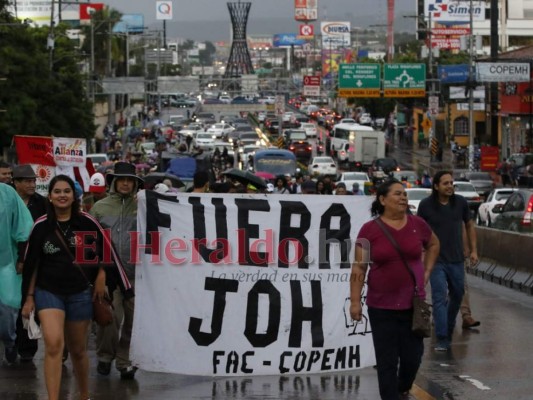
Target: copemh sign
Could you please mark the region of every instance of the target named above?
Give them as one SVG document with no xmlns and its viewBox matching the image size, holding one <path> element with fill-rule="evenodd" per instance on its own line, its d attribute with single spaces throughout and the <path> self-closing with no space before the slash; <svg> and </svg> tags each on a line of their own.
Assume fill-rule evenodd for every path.
<svg viewBox="0 0 533 400">
<path fill-rule="evenodd" d="M 340 64 L 339 69 L 339 84 L 338 97 L 380 97 L 380 89 L 381 85 L 380 81 L 381 69 L 379 64 L 373 64 L 360 63 L 356 64 Z"/>
<path fill-rule="evenodd" d="M 480 62 L 476 64 L 476 79 L 480 82 L 530 82 L 530 63 L 511 63 L 497 62 L 493 63 L 487 62 Z"/>
<path fill-rule="evenodd" d="M 384 64 L 384 77 L 383 81 L 384 97 L 425 97 L 426 79 L 426 64 L 402 64 Z"/>
</svg>

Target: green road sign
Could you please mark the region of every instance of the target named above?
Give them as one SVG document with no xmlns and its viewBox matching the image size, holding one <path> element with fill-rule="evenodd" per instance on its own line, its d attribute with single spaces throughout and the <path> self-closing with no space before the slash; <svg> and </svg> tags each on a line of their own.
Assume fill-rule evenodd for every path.
<svg viewBox="0 0 533 400">
<path fill-rule="evenodd" d="M 339 64 L 339 84 L 338 97 L 379 97 L 380 93 L 381 79 L 380 75 L 381 73 L 380 64 L 373 64 L 360 63 L 356 64 Z"/>
<path fill-rule="evenodd" d="M 426 79 L 426 64 L 384 64 L 384 97 L 425 97 Z"/>
</svg>

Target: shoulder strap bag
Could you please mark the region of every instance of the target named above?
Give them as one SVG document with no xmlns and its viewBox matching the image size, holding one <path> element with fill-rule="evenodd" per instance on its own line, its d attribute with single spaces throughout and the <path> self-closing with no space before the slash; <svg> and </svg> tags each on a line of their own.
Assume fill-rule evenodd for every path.
<svg viewBox="0 0 533 400">
<path fill-rule="evenodd" d="M 93 299 L 93 318 L 96 323 L 101 326 L 106 326 L 113 322 L 113 306 L 111 301 L 107 296 L 100 300 L 97 298 Z M 88 280 L 87 276 L 80 265 L 76 262 L 74 257 L 68 246 L 62 233 L 56 227 L 55 232 L 64 249 L 71 258 L 72 260 L 72 264 L 77 267 L 80 272 L 86 281 L 89 287 L 93 290 L 93 284 Z"/>
<path fill-rule="evenodd" d="M 397 242 L 385 226 L 381 218 L 377 218 L 375 221 L 398 253 L 407 269 L 414 283 L 413 308 L 412 330 L 415 335 L 425 338 L 431 336 L 431 314 L 430 305 L 418 295 L 418 286 L 414 272 L 406 260 Z"/>
</svg>

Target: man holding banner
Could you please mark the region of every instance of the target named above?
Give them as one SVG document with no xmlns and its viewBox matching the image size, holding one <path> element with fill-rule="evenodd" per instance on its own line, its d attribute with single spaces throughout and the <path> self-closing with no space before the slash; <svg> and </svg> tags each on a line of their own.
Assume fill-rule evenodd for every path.
<svg viewBox="0 0 533 400">
<path fill-rule="evenodd" d="M 109 196 L 99 201 L 91 208 L 90 212 L 104 228 L 110 230 L 112 243 L 125 270 L 127 276 L 133 287 L 135 278 L 135 264 L 130 261 L 130 234 L 136 231 L 137 223 L 137 205 L 135 194 L 144 181 L 136 176 L 135 166 L 124 162 L 116 162 L 113 173 L 107 175 L 106 180 L 110 187 Z M 122 307 L 115 307 L 115 322 L 105 327 L 98 327 L 97 340 L 98 373 L 102 375 L 109 375 L 111 368 L 111 363 L 116 357 L 116 367 L 121 375 L 121 379 L 133 379 L 137 369 L 131 363 L 129 356 L 131 335 L 133 323 L 134 299 L 132 294 L 118 290 L 113 291 L 119 281 L 118 276 L 114 279 L 108 279 L 107 284 L 112 294 L 117 297 L 113 303 Z M 118 316 L 117 308 L 123 308 L 123 315 Z"/>
</svg>

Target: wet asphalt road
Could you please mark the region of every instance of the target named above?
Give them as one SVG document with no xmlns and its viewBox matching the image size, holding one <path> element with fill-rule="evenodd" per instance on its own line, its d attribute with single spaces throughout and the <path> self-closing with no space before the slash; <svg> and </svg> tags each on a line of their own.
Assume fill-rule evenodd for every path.
<svg viewBox="0 0 533 400">
<path fill-rule="evenodd" d="M 447 399 L 484 400 L 533 399 L 533 369 L 531 365 L 533 321 L 533 297 L 491 283 L 469 275 L 473 316 L 482 322 L 478 330 L 463 331 L 459 326 L 455 331 L 451 353 L 436 353 L 433 349 L 434 339 L 426 339 L 423 363 L 416 381 L 417 386 L 411 395 L 411 399 Z M 344 399 L 379 400 L 375 370 L 370 368 L 335 374 L 230 378 L 215 378 L 153 373 L 139 371 L 134 381 L 121 381 L 115 369 L 108 377 L 97 376 L 93 335 L 90 339 L 91 383 L 92 399 L 106 400 L 153 399 L 167 400 L 176 399 Z M 39 400 L 46 399 L 43 371 L 42 342 L 34 363 L 0 367 L 0 400 Z M 70 362 L 66 361 L 64 371 L 62 399 L 75 399 L 75 385 Z"/>
</svg>

